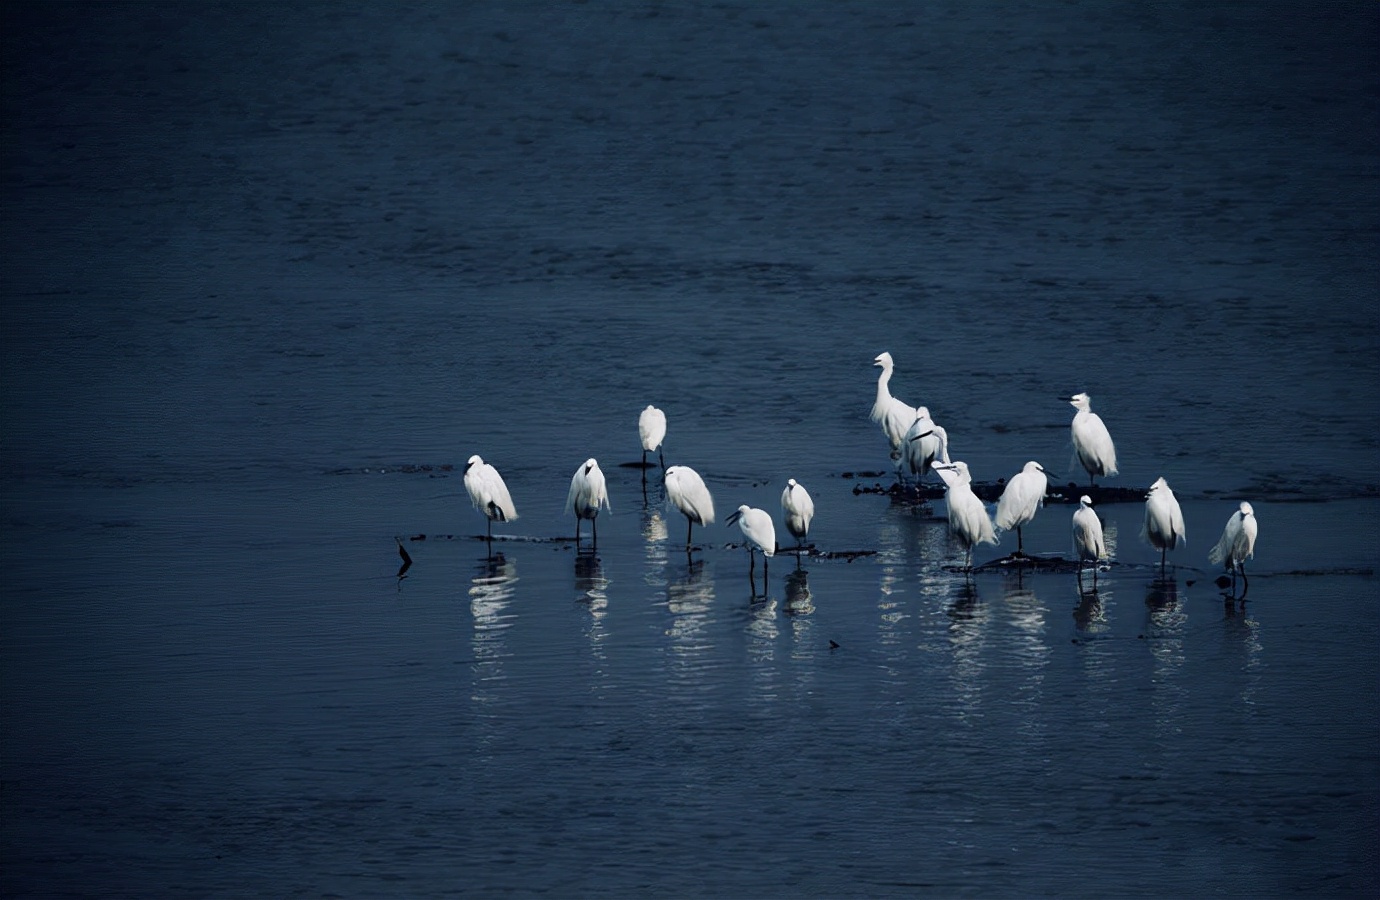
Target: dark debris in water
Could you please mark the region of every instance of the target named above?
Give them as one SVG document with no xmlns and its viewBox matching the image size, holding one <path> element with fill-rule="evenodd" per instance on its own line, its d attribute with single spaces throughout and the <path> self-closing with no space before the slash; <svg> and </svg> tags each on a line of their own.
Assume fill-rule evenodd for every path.
<svg viewBox="0 0 1380 900">
<path fill-rule="evenodd" d="M 1100 485 L 1094 486 L 1070 484 L 1065 486 L 1049 485 L 1045 499 L 1046 504 L 1077 504 L 1081 496 L 1088 495 L 1095 505 L 1114 503 L 1145 502 L 1146 488 L 1130 488 Z M 879 483 L 854 485 L 853 494 L 889 495 L 895 502 L 910 503 L 923 503 L 944 498 L 945 490 L 942 484 L 930 483 L 896 482 L 888 486 Z M 1006 486 L 1005 478 L 994 482 L 975 482 L 971 487 L 983 502 L 993 503 L 999 499 Z"/>
<path fill-rule="evenodd" d="M 426 474 L 432 477 L 447 477 L 455 468 L 453 464 L 402 464 L 393 466 L 351 467 L 328 470 L 326 474 L 333 475 L 389 474 Z"/>
</svg>

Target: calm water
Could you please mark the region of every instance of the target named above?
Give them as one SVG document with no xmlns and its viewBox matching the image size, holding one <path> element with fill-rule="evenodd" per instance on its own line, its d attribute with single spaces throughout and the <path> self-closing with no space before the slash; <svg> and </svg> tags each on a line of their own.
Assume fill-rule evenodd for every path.
<svg viewBox="0 0 1380 900">
<path fill-rule="evenodd" d="M 11 5 L 4 11 L 4 251 L 0 684 L 0 887 L 8 896 L 887 895 L 1370 894 L 1380 879 L 1380 716 L 1376 625 L 1378 346 L 1376 327 L 1380 16 L 1373 5 L 936 5 Z M 917 509 L 854 490 L 886 479 L 885 440 L 868 418 L 881 349 L 896 355 L 895 394 L 929 407 L 981 482 L 1012 475 L 1031 457 L 1070 478 L 1067 394 L 1086 389 L 1119 444 L 1122 487 L 1167 478 L 1185 506 L 1189 543 L 1161 581 L 1134 502 L 1101 508 L 1117 564 L 1085 592 L 1071 575 L 959 575 L 940 504 Z M 773 559 L 765 597 L 751 594 L 737 530 L 711 525 L 686 557 L 683 518 L 664 510 L 657 471 L 642 488 L 635 418 L 649 401 L 668 411 L 667 460 L 702 472 L 724 517 L 744 501 L 774 512 L 787 476 L 814 492 L 820 549 L 876 551 L 853 561 Z M 1262 527 L 1246 606 L 1224 602 L 1205 556 L 1239 499 L 1251 499 Z M 456 470 L 474 452 L 499 465 L 522 513 L 488 555 Z M 609 474 L 613 505 L 596 554 L 576 553 L 562 509 L 569 475 L 592 454 Z M 1048 506 L 1025 532 L 1027 550 L 1067 552 L 1070 507 Z M 415 560 L 400 580 L 395 535 Z"/>
</svg>

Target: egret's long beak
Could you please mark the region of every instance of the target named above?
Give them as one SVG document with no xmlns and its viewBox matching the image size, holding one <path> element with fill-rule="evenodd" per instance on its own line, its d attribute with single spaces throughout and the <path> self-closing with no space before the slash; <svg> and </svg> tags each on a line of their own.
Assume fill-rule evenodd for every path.
<svg viewBox="0 0 1380 900">
<path fill-rule="evenodd" d="M 912 441 L 918 440 L 929 436 L 934 434 L 934 430 L 931 430 L 915 436 L 910 439 Z"/>
<path fill-rule="evenodd" d="M 737 523 L 741 516 L 741 511 L 734 511 L 727 519 L 725 525 L 727 527 Z"/>
</svg>

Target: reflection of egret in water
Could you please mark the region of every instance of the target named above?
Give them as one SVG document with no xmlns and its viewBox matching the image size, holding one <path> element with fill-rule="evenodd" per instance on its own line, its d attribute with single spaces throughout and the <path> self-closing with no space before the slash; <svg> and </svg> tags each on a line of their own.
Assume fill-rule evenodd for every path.
<svg viewBox="0 0 1380 900">
<path fill-rule="evenodd" d="M 946 595 L 950 578 L 939 569 L 928 566 L 927 562 L 941 560 L 947 551 L 947 522 L 936 518 L 927 507 L 890 507 L 878 528 L 878 558 L 882 564 L 878 602 L 880 643 L 888 649 L 888 660 L 897 661 L 904 656 L 905 644 L 902 638 L 901 625 L 908 616 L 902 602 L 908 580 L 916 568 L 920 568 L 921 595 L 929 598 Z"/>
<path fill-rule="evenodd" d="M 500 551 L 476 567 L 478 574 L 472 578 L 469 592 L 471 613 L 474 621 L 472 641 L 474 681 L 472 699 L 480 704 L 495 700 L 494 692 L 503 682 L 502 661 L 507 655 L 505 633 L 517 616 L 506 612 L 515 591 L 517 577 L 515 561 L 510 561 Z"/>
<path fill-rule="evenodd" d="M 812 658 L 815 650 L 811 615 L 815 610 L 812 594 L 809 584 L 809 571 L 802 568 L 789 574 L 785 581 L 785 602 L 784 611 L 788 618 L 793 640 L 792 658 L 800 659 Z"/>
<path fill-rule="evenodd" d="M 974 725 L 976 717 L 981 714 L 981 692 L 986 665 L 982 658 L 982 651 L 985 643 L 984 626 L 990 617 L 990 612 L 979 595 L 976 584 L 969 578 L 953 585 L 953 599 L 947 610 L 949 625 L 947 631 L 948 645 L 952 658 L 951 680 L 956 708 L 956 716 L 961 724 Z"/>
<path fill-rule="evenodd" d="M 608 601 L 607 588 L 610 582 L 604 575 L 600 558 L 593 551 L 577 552 L 574 567 L 576 600 L 587 608 L 590 614 L 590 620 L 586 627 L 586 633 L 596 665 L 595 675 L 603 676 L 602 666 L 608 661 L 603 645 L 607 635 L 603 625 L 607 613 Z"/>
<path fill-rule="evenodd" d="M 648 565 L 643 576 L 646 583 L 657 588 L 665 587 L 667 580 L 666 568 L 667 564 L 667 526 L 661 510 L 657 508 L 647 508 L 642 511 L 641 530 L 644 541 L 644 555 Z"/>
<path fill-rule="evenodd" d="M 1099 731 L 1110 730 L 1113 719 L 1109 712 L 1117 697 L 1117 674 L 1113 666 L 1118 655 L 1112 651 L 1117 642 L 1101 639 L 1109 636 L 1110 626 L 1106 613 L 1112 598 L 1112 592 L 1105 581 L 1096 587 L 1077 590 L 1078 602 L 1073 612 L 1077 634 L 1073 642 L 1081 645 L 1078 657 L 1085 671 L 1079 702 L 1087 711 L 1092 729 Z"/>
<path fill-rule="evenodd" d="M 1097 586 L 1083 585 L 1078 588 L 1078 603 L 1073 612 L 1076 627 L 1083 637 L 1092 637 L 1105 633 L 1108 629 L 1104 599 L 1109 593 L 1104 585 Z"/>
<path fill-rule="evenodd" d="M 589 605 L 591 612 L 600 617 L 605 614 L 608 601 L 606 590 L 610 582 L 604 577 L 601 560 L 597 554 L 591 551 L 583 551 L 576 554 L 574 567 L 575 585 L 578 600 Z"/>
<path fill-rule="evenodd" d="M 801 568 L 788 574 L 785 581 L 785 592 L 786 596 L 785 611 L 788 615 L 799 616 L 808 615 L 814 611 L 812 596 L 808 581 L 809 575 L 808 570 Z"/>
<path fill-rule="evenodd" d="M 750 604 L 748 624 L 746 630 L 748 638 L 747 651 L 753 686 L 750 697 L 754 701 L 776 701 L 778 692 L 777 679 L 778 674 L 775 662 L 775 643 L 779 636 L 777 620 L 777 601 L 773 599 L 762 599 Z"/>
<path fill-rule="evenodd" d="M 1155 712 L 1156 731 L 1163 736 L 1172 738 L 1181 732 L 1180 722 L 1186 690 L 1179 677 L 1184 663 L 1184 643 L 1183 632 L 1188 618 L 1180 602 L 1178 582 L 1174 577 L 1153 579 L 1147 586 L 1145 602 L 1147 613 L 1145 633 L 1153 662 L 1151 704 Z"/>
<path fill-rule="evenodd" d="M 766 716 L 773 715 L 765 710 L 757 711 L 757 708 L 773 706 L 780 697 L 780 671 L 776 656 L 776 642 L 779 636 L 777 620 L 777 601 L 773 599 L 761 599 L 750 604 L 746 648 L 750 687 L 747 698 L 750 714 Z"/>
<path fill-rule="evenodd" d="M 1260 679 L 1263 662 L 1263 646 L 1260 639 L 1260 624 L 1244 606 L 1238 606 L 1234 597 L 1227 596 L 1223 599 L 1225 639 L 1241 647 L 1245 654 L 1243 669 L 1247 676 L 1238 697 L 1246 706 L 1253 706 Z"/>
<path fill-rule="evenodd" d="M 1018 574 L 1013 578 L 1005 580 L 1003 586 L 1003 605 L 1014 634 L 1012 641 L 1015 661 L 1024 670 L 1023 677 L 1017 680 L 1014 694 L 1009 701 L 1024 714 L 1019 730 L 1022 735 L 1029 738 L 1041 738 L 1045 733 L 1045 717 L 1041 715 L 1043 684 L 1051 653 L 1047 639 L 1046 609 L 1038 599 L 1033 588 L 1027 587 Z"/>
<path fill-rule="evenodd" d="M 714 584 L 711 568 L 702 559 L 687 561 L 682 576 L 666 584 L 667 606 L 671 619 L 666 631 L 669 642 L 667 649 L 671 680 L 678 687 L 689 688 L 702 693 L 712 689 L 701 668 L 711 646 L 705 634 L 714 595 Z"/>
</svg>

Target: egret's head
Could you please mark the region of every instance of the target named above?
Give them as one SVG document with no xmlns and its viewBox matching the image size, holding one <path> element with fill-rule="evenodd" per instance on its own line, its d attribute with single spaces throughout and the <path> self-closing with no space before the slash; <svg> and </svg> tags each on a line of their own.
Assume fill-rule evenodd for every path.
<svg viewBox="0 0 1380 900">
<path fill-rule="evenodd" d="M 1045 472 L 1045 469 L 1036 461 L 1028 461 L 1023 468 L 1028 472 Z"/>
<path fill-rule="evenodd" d="M 478 455 L 472 455 L 467 462 L 465 469 L 465 471 L 474 466 L 483 464 L 482 458 Z"/>
<path fill-rule="evenodd" d="M 879 366 L 885 369 L 889 369 L 894 368 L 893 358 L 889 352 L 884 351 L 874 359 L 874 365 Z"/>
<path fill-rule="evenodd" d="M 1093 506 L 1091 499 L 1088 495 L 1084 495 L 1080 497 L 1080 506 L 1082 507 L 1091 509 Z"/>
<path fill-rule="evenodd" d="M 1250 503 L 1244 501 L 1240 503 L 1239 510 L 1242 517 L 1253 516 L 1253 509 Z"/>
<path fill-rule="evenodd" d="M 793 488 L 797 486 L 797 483 L 795 479 L 791 478 L 792 479 L 788 479 L 788 487 Z"/>
<path fill-rule="evenodd" d="M 583 468 L 585 473 L 587 474 L 599 468 L 595 458 L 590 458 L 586 460 Z"/>
<path fill-rule="evenodd" d="M 1081 392 L 1070 397 L 1066 398 L 1071 405 L 1080 410 L 1086 410 L 1090 408 L 1090 398 L 1088 394 Z"/>
<path fill-rule="evenodd" d="M 740 507 L 728 517 L 725 523 L 726 527 L 736 524 L 749 509 L 748 505 L 740 505 Z"/>
</svg>

